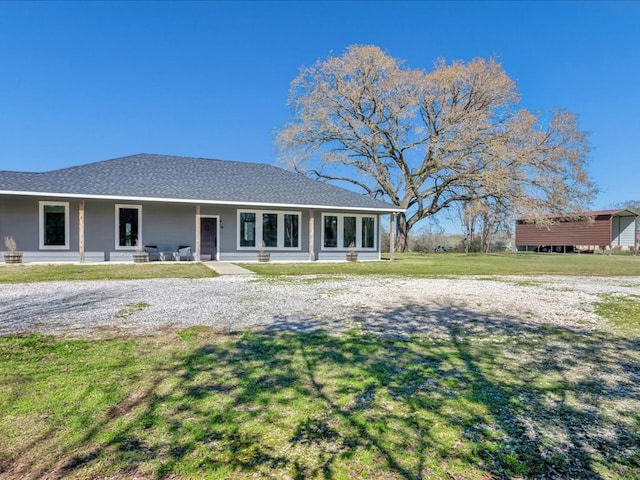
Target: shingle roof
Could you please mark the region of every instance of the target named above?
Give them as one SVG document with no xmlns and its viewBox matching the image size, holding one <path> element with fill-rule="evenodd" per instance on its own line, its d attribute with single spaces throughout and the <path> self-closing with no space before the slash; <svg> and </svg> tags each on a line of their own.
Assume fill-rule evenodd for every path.
<svg viewBox="0 0 640 480">
<path fill-rule="evenodd" d="M 389 204 L 267 164 L 150 154 L 139 154 L 47 172 L 37 173 L 0 171 L 0 192 L 46 193 L 58 195 L 85 196 L 91 198 L 132 198 L 179 201 L 199 201 L 205 203 L 284 205 L 348 208 L 371 210 L 397 211 L 402 209 Z"/>
</svg>

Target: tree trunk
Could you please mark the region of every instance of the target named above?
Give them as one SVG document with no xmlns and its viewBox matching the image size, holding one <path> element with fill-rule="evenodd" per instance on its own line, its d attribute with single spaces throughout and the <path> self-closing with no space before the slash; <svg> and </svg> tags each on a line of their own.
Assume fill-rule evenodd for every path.
<svg viewBox="0 0 640 480">
<path fill-rule="evenodd" d="M 467 218 L 465 227 L 466 231 L 465 244 L 465 254 L 469 255 L 472 244 L 474 240 L 475 230 L 475 217 L 471 213 L 467 213 Z"/>
<path fill-rule="evenodd" d="M 492 230 L 495 228 L 488 214 L 484 214 L 482 217 L 482 221 L 481 244 L 481 251 L 484 253 L 490 253 L 491 247 L 490 243 L 491 243 Z"/>
<path fill-rule="evenodd" d="M 396 238 L 396 252 L 403 252 L 407 251 L 408 247 L 408 228 L 407 221 L 405 213 L 402 212 L 397 214 L 397 219 L 396 226 L 397 224 Z"/>
</svg>

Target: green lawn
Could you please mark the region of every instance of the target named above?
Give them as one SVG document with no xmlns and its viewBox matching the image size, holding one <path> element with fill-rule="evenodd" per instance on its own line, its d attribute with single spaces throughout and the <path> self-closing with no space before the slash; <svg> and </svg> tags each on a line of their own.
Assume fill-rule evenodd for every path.
<svg viewBox="0 0 640 480">
<path fill-rule="evenodd" d="M 58 264 L 38 265 L 28 264 L 0 266 L 0 283 L 13 283 L 68 280 L 97 280 L 120 279 L 171 278 L 201 278 L 218 276 L 214 271 L 199 263 L 163 263 L 156 262 L 144 264 Z"/>
<path fill-rule="evenodd" d="M 456 479 L 525 478 L 640 479 L 640 332 L 636 323 L 633 335 L 601 332 L 577 333 L 562 329 L 513 329 L 479 335 L 455 327 L 439 337 L 392 338 L 354 331 L 340 337 L 321 333 L 253 333 L 221 335 L 201 327 L 144 338 L 90 341 L 62 340 L 39 336 L 0 338 L 0 478 L 146 478 L 201 479 L 287 478 Z M 639 301 L 632 316 L 640 315 Z"/>
<path fill-rule="evenodd" d="M 470 255 L 447 253 L 422 255 L 410 253 L 396 255 L 396 261 L 369 262 L 265 263 L 241 264 L 246 268 L 262 275 L 350 274 L 361 275 L 379 274 L 384 275 L 425 276 L 473 275 L 586 275 L 613 276 L 640 275 L 640 256 L 624 255 L 572 255 L 550 254 L 474 254 Z"/>
<path fill-rule="evenodd" d="M 425 277 L 434 276 L 467 275 L 579 275 L 618 276 L 640 275 L 640 256 L 620 255 L 492 254 L 488 255 L 436 254 L 425 255 L 406 253 L 396 255 L 396 261 L 362 262 L 270 263 L 252 263 L 240 265 L 261 275 L 273 276 L 284 275 L 315 275 L 319 274 L 340 275 L 392 275 Z M 0 283 L 35 282 L 42 281 L 65 280 L 143 279 L 148 278 L 199 278 L 217 276 L 215 272 L 199 263 L 163 263 L 155 262 L 148 264 L 100 264 L 22 265 L 0 266 Z"/>
</svg>

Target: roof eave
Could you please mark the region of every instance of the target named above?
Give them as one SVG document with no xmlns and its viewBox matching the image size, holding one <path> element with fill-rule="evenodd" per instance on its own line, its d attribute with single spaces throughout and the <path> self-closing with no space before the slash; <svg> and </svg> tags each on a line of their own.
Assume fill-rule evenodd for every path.
<svg viewBox="0 0 640 480">
<path fill-rule="evenodd" d="M 302 204 L 276 203 L 265 202 L 223 201 L 217 200 L 150 197 L 107 195 L 85 194 L 71 193 L 43 192 L 0 190 L 0 195 L 4 194 L 13 195 L 64 198 L 93 199 L 129 201 L 143 201 L 169 203 L 203 204 L 212 205 L 244 206 L 259 207 L 286 208 L 325 209 L 347 211 L 394 213 L 404 212 L 407 210 L 401 208 L 392 206 L 386 207 L 359 207 L 328 205 Z"/>
</svg>

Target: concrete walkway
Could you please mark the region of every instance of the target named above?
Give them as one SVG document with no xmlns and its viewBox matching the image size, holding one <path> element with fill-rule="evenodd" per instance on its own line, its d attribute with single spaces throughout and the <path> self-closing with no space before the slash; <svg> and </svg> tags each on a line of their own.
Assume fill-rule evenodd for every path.
<svg viewBox="0 0 640 480">
<path fill-rule="evenodd" d="M 201 262 L 205 265 L 215 271 L 220 275 L 255 275 L 255 273 L 251 271 L 228 262 L 208 261 L 210 262 Z"/>
</svg>

